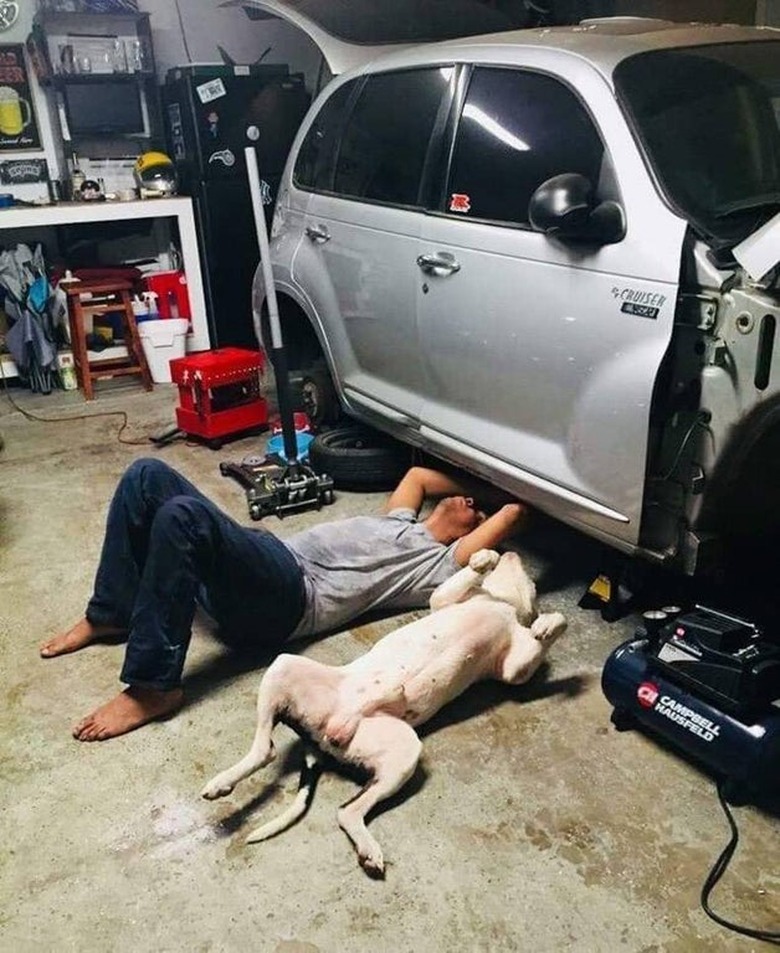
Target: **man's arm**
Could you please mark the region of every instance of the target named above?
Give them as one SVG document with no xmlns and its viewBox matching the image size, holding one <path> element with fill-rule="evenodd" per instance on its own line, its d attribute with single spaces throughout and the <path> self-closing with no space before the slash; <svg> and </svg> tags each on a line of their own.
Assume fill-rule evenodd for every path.
<svg viewBox="0 0 780 953">
<path fill-rule="evenodd" d="M 515 502 L 503 506 L 488 518 L 469 534 L 460 539 L 455 548 L 455 558 L 460 566 L 466 566 L 473 554 L 482 549 L 492 549 L 518 529 L 528 512 L 527 507 L 521 503 Z"/>
<path fill-rule="evenodd" d="M 418 514 L 426 498 L 462 495 L 469 495 L 469 490 L 462 484 L 447 475 L 436 470 L 415 466 L 409 469 L 389 498 L 385 508 L 387 512 L 399 508 L 410 508 Z"/>
</svg>

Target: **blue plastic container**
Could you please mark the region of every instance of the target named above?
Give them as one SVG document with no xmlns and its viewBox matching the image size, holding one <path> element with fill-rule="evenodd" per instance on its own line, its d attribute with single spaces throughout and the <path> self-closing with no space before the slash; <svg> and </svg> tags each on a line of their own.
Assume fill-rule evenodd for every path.
<svg viewBox="0 0 780 953">
<path fill-rule="evenodd" d="M 308 449 L 310 444 L 314 438 L 314 435 L 308 432 L 296 431 L 296 441 L 297 451 L 299 459 L 305 459 L 308 455 Z M 267 446 L 267 453 L 276 453 L 286 460 L 287 458 L 284 447 L 284 438 L 283 434 L 277 434 L 269 439 Z"/>
</svg>

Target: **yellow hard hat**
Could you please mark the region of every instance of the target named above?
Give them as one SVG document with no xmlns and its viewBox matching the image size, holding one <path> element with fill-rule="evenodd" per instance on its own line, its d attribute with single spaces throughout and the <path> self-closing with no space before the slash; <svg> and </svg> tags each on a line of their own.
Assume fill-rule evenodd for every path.
<svg viewBox="0 0 780 953">
<path fill-rule="evenodd" d="M 164 153 L 157 151 L 148 151 L 138 156 L 134 166 L 134 170 L 137 174 L 141 174 L 149 169 L 153 166 L 162 165 L 172 165 L 172 160 Z"/>
<path fill-rule="evenodd" d="M 135 162 L 133 170 L 136 183 L 141 192 L 142 197 L 154 195 L 172 195 L 176 193 L 177 185 L 176 169 L 171 159 L 164 153 L 157 151 L 150 151 L 139 155 Z"/>
</svg>

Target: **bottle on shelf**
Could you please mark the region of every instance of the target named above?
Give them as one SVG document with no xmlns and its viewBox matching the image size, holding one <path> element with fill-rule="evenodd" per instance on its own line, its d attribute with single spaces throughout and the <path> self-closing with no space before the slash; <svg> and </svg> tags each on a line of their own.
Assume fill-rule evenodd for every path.
<svg viewBox="0 0 780 953">
<path fill-rule="evenodd" d="M 147 307 L 148 315 L 149 319 L 155 319 L 159 318 L 159 312 L 157 304 L 158 294 L 153 291 L 146 291 L 142 293 L 142 297 Z"/>
<path fill-rule="evenodd" d="M 146 300 L 142 300 L 137 294 L 133 296 L 131 303 L 132 309 L 137 322 L 146 320 L 150 318 L 148 304 Z"/>
<path fill-rule="evenodd" d="M 77 154 L 74 152 L 72 156 L 72 162 L 70 175 L 71 197 L 74 201 L 80 197 L 82 186 L 86 180 L 86 176 L 80 168 Z"/>
</svg>

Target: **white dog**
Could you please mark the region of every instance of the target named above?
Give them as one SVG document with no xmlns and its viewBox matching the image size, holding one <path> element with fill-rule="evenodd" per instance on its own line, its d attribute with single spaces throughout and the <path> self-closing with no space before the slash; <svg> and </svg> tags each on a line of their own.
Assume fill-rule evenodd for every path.
<svg viewBox="0 0 780 953">
<path fill-rule="evenodd" d="M 281 654 L 267 670 L 260 685 L 257 704 L 257 730 L 249 753 L 236 764 L 216 776 L 206 786 L 201 795 L 209 800 L 228 795 L 237 783 L 274 759 L 272 732 L 277 721 L 282 721 L 337 760 L 367 770 L 371 778 L 359 793 L 339 809 L 338 822 L 356 848 L 361 866 L 373 877 L 384 874 L 382 849 L 365 826 L 365 816 L 378 803 L 396 793 L 413 774 L 423 747 L 414 729 L 475 682 L 491 678 L 511 684 L 522 684 L 535 673 L 553 642 L 567 627 L 561 613 L 536 615 L 536 589 L 517 554 L 481 550 L 472 556 L 468 565 L 436 589 L 430 600 L 431 613 L 390 633 L 359 658 L 341 667 L 325 665 L 304 657 Z M 304 813 L 310 792 L 303 780 L 294 804 L 278 818 L 248 834 L 247 843 L 262 840 L 285 829 Z M 314 769 L 321 757 L 319 750 L 307 752 L 307 766 Z"/>
</svg>

